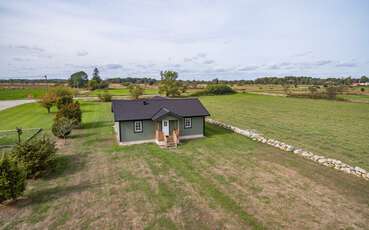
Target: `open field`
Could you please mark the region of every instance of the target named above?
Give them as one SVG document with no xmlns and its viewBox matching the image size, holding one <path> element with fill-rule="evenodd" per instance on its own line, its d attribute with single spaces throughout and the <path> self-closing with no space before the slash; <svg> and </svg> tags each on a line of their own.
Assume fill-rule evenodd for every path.
<svg viewBox="0 0 369 230">
<path fill-rule="evenodd" d="M 303 147 L 315 153 L 341 160 L 347 163 L 369 169 L 369 105 L 365 104 L 320 100 L 278 97 L 248 94 L 235 94 L 237 95 L 210 97 L 202 97 L 201 100 L 209 110 L 213 118 L 242 128 L 254 129 L 270 137 L 301 147 Z"/>
<path fill-rule="evenodd" d="M 39 88 L 36 87 L 32 88 L 20 88 L 16 89 L 8 88 L 0 88 L 0 100 L 13 100 L 17 99 L 34 98 L 38 98 L 43 95 L 46 91 L 46 88 Z"/>
<path fill-rule="evenodd" d="M 116 89 L 100 89 L 92 91 L 88 94 L 91 96 L 96 96 L 99 94 L 108 93 L 115 96 L 126 96 L 130 95 L 129 93 L 129 89 L 127 88 L 120 88 Z M 145 89 L 144 94 L 147 95 L 154 95 L 158 94 L 158 89 Z"/>
<path fill-rule="evenodd" d="M 369 95 L 364 95 L 364 94 L 362 95 L 339 95 L 339 97 L 340 97 L 353 102 L 362 102 L 369 103 Z"/>
<path fill-rule="evenodd" d="M 0 224 L 3 229 L 41 229 L 45 228 L 74 229 L 78 228 L 149 229 L 238 229 L 282 228 L 299 229 L 324 228 L 366 228 L 369 220 L 369 185 L 367 181 L 315 164 L 302 158 L 250 140 L 244 137 L 210 125 L 206 126 L 206 138 L 184 142 L 178 149 L 172 150 L 161 149 L 153 144 L 120 147 L 115 144 L 115 139 L 112 129 L 112 116 L 109 103 L 82 102 L 83 116 L 83 129 L 76 130 L 65 146 L 59 150 L 56 170 L 44 179 L 29 181 L 27 190 L 23 198 L 6 206 L 0 206 Z M 20 106 L 0 112 L 0 127 L 27 126 L 50 127 L 53 114 L 48 114 L 36 104 Z M 15 116 L 16 112 L 21 112 L 22 116 L 4 121 L 4 113 Z M 223 98 L 213 97 L 218 101 Z"/>
</svg>

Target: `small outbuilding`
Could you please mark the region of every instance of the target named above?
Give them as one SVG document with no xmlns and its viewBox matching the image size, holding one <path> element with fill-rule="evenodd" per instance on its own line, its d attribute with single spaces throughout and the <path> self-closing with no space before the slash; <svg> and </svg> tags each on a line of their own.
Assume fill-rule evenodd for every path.
<svg viewBox="0 0 369 230">
<path fill-rule="evenodd" d="M 211 115 L 197 98 L 169 98 L 156 96 L 152 98 L 132 100 L 112 100 L 112 112 L 114 113 L 115 129 L 118 141 L 122 145 L 127 145 L 153 142 L 161 146 L 172 147 L 176 147 L 180 140 L 204 137 L 205 121 L 205 117 Z"/>
</svg>

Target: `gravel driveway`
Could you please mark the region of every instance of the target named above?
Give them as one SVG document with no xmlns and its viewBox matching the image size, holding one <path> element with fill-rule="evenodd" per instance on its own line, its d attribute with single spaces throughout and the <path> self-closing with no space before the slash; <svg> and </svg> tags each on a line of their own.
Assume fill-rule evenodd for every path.
<svg viewBox="0 0 369 230">
<path fill-rule="evenodd" d="M 5 109 L 17 106 L 23 104 L 36 102 L 36 100 L 31 99 L 27 99 L 25 100 L 7 100 L 1 101 L 0 99 L 0 111 Z"/>
</svg>

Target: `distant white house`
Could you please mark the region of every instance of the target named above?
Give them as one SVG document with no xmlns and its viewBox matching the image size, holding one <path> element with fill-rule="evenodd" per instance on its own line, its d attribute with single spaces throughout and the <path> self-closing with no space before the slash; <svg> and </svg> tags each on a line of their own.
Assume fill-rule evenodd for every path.
<svg viewBox="0 0 369 230">
<path fill-rule="evenodd" d="M 367 83 L 352 83 L 352 86 L 369 86 L 369 82 L 365 82 Z"/>
</svg>

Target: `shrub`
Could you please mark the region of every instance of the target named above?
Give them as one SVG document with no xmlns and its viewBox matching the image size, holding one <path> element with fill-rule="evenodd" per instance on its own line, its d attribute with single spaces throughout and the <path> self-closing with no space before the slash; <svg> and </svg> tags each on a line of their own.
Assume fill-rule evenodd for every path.
<svg viewBox="0 0 369 230">
<path fill-rule="evenodd" d="M 52 127 L 52 133 L 57 137 L 66 139 L 66 137 L 70 135 L 75 125 L 75 121 L 72 120 L 65 117 L 62 117 L 58 119 L 55 119 L 53 124 Z"/>
<path fill-rule="evenodd" d="M 56 150 L 55 143 L 45 136 L 41 138 L 37 139 L 16 145 L 12 151 L 13 156 L 19 161 L 22 162 L 25 168 L 28 178 L 33 177 L 33 178 L 38 177 L 45 172 L 50 169 L 53 163 L 55 156 Z"/>
<path fill-rule="evenodd" d="M 23 166 L 15 159 L 5 154 L 9 153 L 4 153 L 0 160 L 0 202 L 10 199 L 15 199 L 19 196 L 22 195 L 26 187 L 26 172 Z"/>
<path fill-rule="evenodd" d="M 108 88 L 109 84 L 108 82 L 104 81 L 100 81 L 100 82 L 96 80 L 91 80 L 88 82 L 88 86 L 90 90 L 103 89 Z"/>
<path fill-rule="evenodd" d="M 55 119 L 58 120 L 64 117 L 70 120 L 72 120 L 74 121 L 74 125 L 75 127 L 79 127 L 81 123 L 82 119 L 82 111 L 81 111 L 79 102 L 78 101 L 76 102 L 69 103 L 61 107 L 58 111 Z"/>
<path fill-rule="evenodd" d="M 66 105 L 69 104 L 73 103 L 73 97 L 69 95 L 64 95 L 66 96 L 58 97 L 58 98 L 56 103 L 57 107 L 59 110 Z"/>
<path fill-rule="evenodd" d="M 363 92 L 365 91 L 365 88 L 361 88 L 360 91 Z"/>
<path fill-rule="evenodd" d="M 111 95 L 108 93 L 104 93 L 102 94 L 98 94 L 98 97 L 100 101 L 105 102 L 110 102 L 112 99 L 112 95 Z"/>
<path fill-rule="evenodd" d="M 212 95 L 216 95 L 231 94 L 236 92 L 229 86 L 225 84 L 208 84 L 206 88 L 206 93 Z"/>
<path fill-rule="evenodd" d="M 142 95 L 143 95 L 144 91 L 144 88 L 137 84 L 131 84 L 129 87 L 129 91 L 132 98 L 137 99 Z"/>
<path fill-rule="evenodd" d="M 69 96 L 73 97 L 74 96 L 76 92 L 70 88 L 59 86 L 60 87 L 55 87 L 51 92 L 59 98 L 65 96 Z"/>
<path fill-rule="evenodd" d="M 43 107 L 47 109 L 48 113 L 50 113 L 50 110 L 52 106 L 56 103 L 57 99 L 56 95 L 52 92 L 48 92 L 48 93 L 42 96 L 39 102 L 41 105 Z"/>
</svg>

